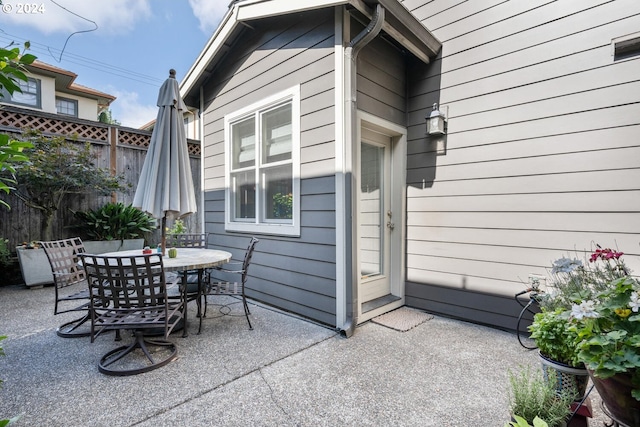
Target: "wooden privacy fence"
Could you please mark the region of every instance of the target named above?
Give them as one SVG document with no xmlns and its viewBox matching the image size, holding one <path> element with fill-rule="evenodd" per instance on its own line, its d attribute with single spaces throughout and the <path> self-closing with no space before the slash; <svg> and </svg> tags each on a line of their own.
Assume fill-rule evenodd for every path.
<svg viewBox="0 0 640 427">
<path fill-rule="evenodd" d="M 31 129 L 36 130 L 47 136 L 61 136 L 79 143 L 90 142 L 92 151 L 97 156 L 96 161 L 97 166 L 109 169 L 115 175 L 123 174 L 126 183 L 130 184 L 130 190 L 123 193 L 117 193 L 115 199 L 92 194 L 70 195 L 65 199 L 53 223 L 53 237 L 57 239 L 77 235 L 71 227 L 75 221 L 71 211 L 95 209 L 110 201 L 115 201 L 128 204 L 132 202 L 138 180 L 150 141 L 151 131 L 146 131 L 73 118 L 3 105 L 0 109 L 0 132 L 19 136 L 24 130 Z M 0 238 L 9 239 L 9 247 L 13 248 L 22 242 L 40 239 L 40 213 L 28 207 L 15 196 L 2 193 L 1 197 L 10 204 L 11 210 L 0 207 Z M 200 141 L 188 140 L 188 148 L 197 203 L 201 207 L 200 152 Z M 201 231 L 201 214 L 187 216 L 184 221 L 191 232 Z M 150 237 L 151 241 L 159 240 L 159 230 Z"/>
</svg>

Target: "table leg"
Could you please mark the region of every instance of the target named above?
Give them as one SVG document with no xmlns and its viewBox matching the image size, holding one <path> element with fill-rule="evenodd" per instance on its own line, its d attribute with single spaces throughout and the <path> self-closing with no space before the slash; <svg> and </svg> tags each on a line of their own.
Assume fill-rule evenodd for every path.
<svg viewBox="0 0 640 427">
<path fill-rule="evenodd" d="M 183 338 L 188 336 L 188 330 L 187 311 L 188 313 L 187 306 L 187 300 L 188 288 L 187 284 L 188 272 L 185 270 L 183 273 L 183 298 L 182 296 L 183 304 L 183 320 L 184 324 L 183 331 Z"/>
</svg>

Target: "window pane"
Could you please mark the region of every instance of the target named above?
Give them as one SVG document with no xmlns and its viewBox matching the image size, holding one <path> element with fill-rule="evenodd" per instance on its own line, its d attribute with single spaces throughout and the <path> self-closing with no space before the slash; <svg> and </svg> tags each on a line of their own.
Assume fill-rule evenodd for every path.
<svg viewBox="0 0 640 427">
<path fill-rule="evenodd" d="M 234 220 L 255 219 L 255 191 L 256 191 L 254 170 L 250 171 L 242 172 L 232 174 L 232 185 L 234 201 L 234 211 L 232 215 Z"/>
<path fill-rule="evenodd" d="M 265 194 L 264 200 L 265 208 L 265 219 L 270 220 L 291 220 L 293 216 L 293 203 L 292 168 L 290 164 L 282 167 L 270 168 L 263 171 Z"/>
<path fill-rule="evenodd" d="M 17 91 L 12 95 L 11 99 L 15 102 L 32 106 L 38 106 L 38 102 L 37 83 L 35 79 L 29 78 L 27 82 L 19 81 L 19 86 L 23 93 Z"/>
<path fill-rule="evenodd" d="M 271 163 L 291 159 L 292 141 L 292 110 L 291 103 L 266 112 L 262 116 L 262 141 L 263 153 L 262 158 L 264 163 Z"/>
<path fill-rule="evenodd" d="M 72 116 L 76 116 L 76 105 L 75 101 L 58 98 L 56 100 L 56 109 L 58 114 L 68 115 Z"/>
<path fill-rule="evenodd" d="M 255 118 L 250 118 L 232 125 L 232 169 L 236 169 L 254 166 L 255 164 Z"/>
</svg>

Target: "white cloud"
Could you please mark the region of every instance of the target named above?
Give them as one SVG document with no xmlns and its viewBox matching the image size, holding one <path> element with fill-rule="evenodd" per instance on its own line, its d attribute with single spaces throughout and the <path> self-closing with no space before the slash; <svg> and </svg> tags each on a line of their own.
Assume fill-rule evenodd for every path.
<svg viewBox="0 0 640 427">
<path fill-rule="evenodd" d="M 193 11 L 194 15 L 200 22 L 200 29 L 206 34 L 212 34 L 220 22 L 222 18 L 228 10 L 228 5 L 230 4 L 230 0 L 189 0 L 189 3 Z"/>
<path fill-rule="evenodd" d="M 141 104 L 139 100 L 139 95 L 135 92 L 124 92 L 116 90 L 109 92 L 118 98 L 110 105 L 113 119 L 117 120 L 124 126 L 138 128 L 157 118 L 158 108 L 156 104 Z"/>
<path fill-rule="evenodd" d="M 89 20 L 94 21 L 100 30 L 113 34 L 126 33 L 132 30 L 137 21 L 146 19 L 151 13 L 149 0 L 115 0 L 103 1 L 69 0 L 41 0 L 36 3 L 38 5 L 42 4 L 44 8 L 43 13 L 18 13 L 20 5 L 27 5 L 27 2 L 19 2 L 15 0 L 3 0 L 3 13 L 0 13 L 0 22 L 10 22 L 21 25 L 33 27 L 45 34 L 64 33 L 70 33 L 76 31 L 90 30 L 96 27 Z"/>
</svg>

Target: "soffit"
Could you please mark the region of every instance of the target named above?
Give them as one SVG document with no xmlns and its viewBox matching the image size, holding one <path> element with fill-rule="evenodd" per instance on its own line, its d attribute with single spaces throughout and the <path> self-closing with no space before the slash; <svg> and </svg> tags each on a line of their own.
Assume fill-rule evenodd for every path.
<svg viewBox="0 0 640 427">
<path fill-rule="evenodd" d="M 39 61 L 35 61 L 31 64 L 26 66 L 27 70 L 32 74 L 54 78 L 55 84 L 55 91 L 63 93 L 72 94 L 81 97 L 97 100 L 100 105 L 108 105 L 117 98 L 115 96 L 75 83 L 77 74 L 67 70 Z"/>
</svg>

